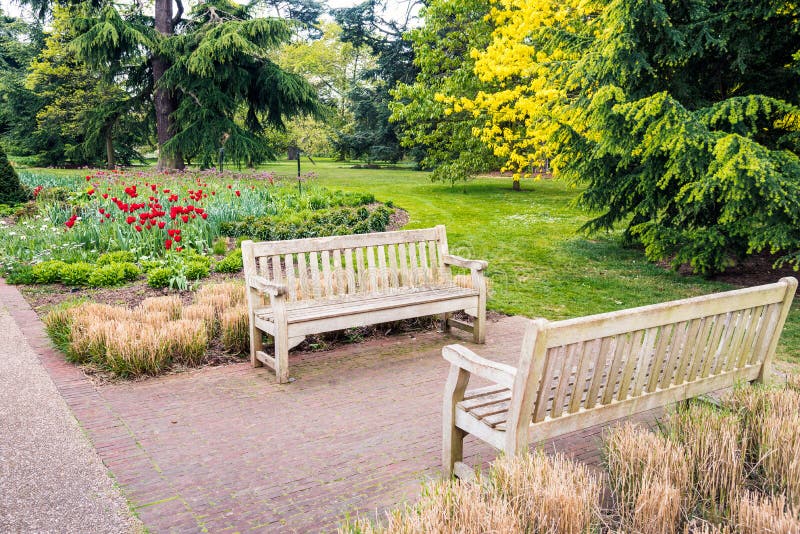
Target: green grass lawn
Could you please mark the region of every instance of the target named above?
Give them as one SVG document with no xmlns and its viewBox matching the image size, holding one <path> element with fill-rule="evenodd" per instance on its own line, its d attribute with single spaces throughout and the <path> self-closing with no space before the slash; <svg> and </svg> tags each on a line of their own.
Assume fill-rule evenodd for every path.
<svg viewBox="0 0 800 534">
<path fill-rule="evenodd" d="M 510 178 L 483 178 L 454 187 L 429 181 L 429 174 L 406 169 L 353 169 L 350 164 L 316 160 L 316 166 L 304 159 L 302 172 L 314 171 L 320 184 L 332 189 L 372 192 L 379 201 L 391 201 L 408 212 L 410 219 L 406 229 L 446 224 L 451 253 L 471 258 L 488 260 L 492 286 L 489 308 L 503 313 L 561 319 L 643 305 L 730 289 L 730 285 L 691 276 L 683 276 L 647 262 L 641 250 L 622 248 L 616 235 L 586 237 L 577 231 L 589 216 L 571 204 L 579 191 L 557 181 L 526 181 L 521 192 L 512 191 Z M 778 351 L 778 357 L 789 362 L 800 362 L 800 302 L 799 298 L 789 318 Z M 272 170 L 281 175 L 296 175 L 296 162 L 284 161 L 265 165 L 261 170 Z M 78 173 L 82 171 L 55 171 L 59 174 Z"/>
</svg>

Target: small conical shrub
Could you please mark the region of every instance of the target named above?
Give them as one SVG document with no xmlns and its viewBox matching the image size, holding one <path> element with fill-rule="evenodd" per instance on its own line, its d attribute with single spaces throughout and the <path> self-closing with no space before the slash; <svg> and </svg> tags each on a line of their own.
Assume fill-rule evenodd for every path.
<svg viewBox="0 0 800 534">
<path fill-rule="evenodd" d="M 11 204 L 28 200 L 29 194 L 26 188 L 20 183 L 19 178 L 9 161 L 4 151 L 0 147 L 0 203 L 7 204 Z"/>
</svg>

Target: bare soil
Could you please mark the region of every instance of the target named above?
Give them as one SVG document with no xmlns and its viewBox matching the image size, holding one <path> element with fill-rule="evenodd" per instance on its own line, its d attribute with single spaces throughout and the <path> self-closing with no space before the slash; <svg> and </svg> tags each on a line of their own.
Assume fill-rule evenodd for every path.
<svg viewBox="0 0 800 534">
<path fill-rule="evenodd" d="M 777 282 L 780 278 L 788 276 L 798 277 L 798 270 L 787 264 L 779 268 L 774 268 L 775 263 L 781 256 L 767 253 L 760 253 L 747 258 L 735 266 L 728 268 L 725 272 L 709 277 L 709 279 L 743 287 L 748 287 Z M 682 265 L 678 270 L 679 274 L 688 275 L 693 274 L 689 265 Z M 670 269 L 669 262 L 665 261 L 658 264 L 666 269 Z"/>
</svg>

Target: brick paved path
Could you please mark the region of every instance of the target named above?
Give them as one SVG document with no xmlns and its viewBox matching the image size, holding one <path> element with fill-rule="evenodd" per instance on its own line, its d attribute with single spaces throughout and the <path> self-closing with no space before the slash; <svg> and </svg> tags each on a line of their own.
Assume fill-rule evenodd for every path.
<svg viewBox="0 0 800 534">
<path fill-rule="evenodd" d="M 247 363 L 198 370 L 159 378 L 95 387 L 51 348 L 37 319 L 16 291 L 3 288 L 3 296 L 61 392 L 147 527 L 154 532 L 300 532 L 333 530 L 346 513 L 360 512 L 374 515 L 419 495 L 421 481 L 439 476 L 441 427 L 441 396 L 448 369 L 439 351 L 447 343 L 458 342 L 474 346 L 460 337 L 433 332 L 379 339 L 314 354 L 290 355 L 293 383 L 278 386 L 268 369 L 254 369 Z M 511 316 L 489 325 L 487 345 L 476 352 L 513 364 L 516 360 L 525 319 Z M 597 464 L 599 428 L 592 428 L 545 445 L 548 450 L 562 450 L 586 462 Z M 485 464 L 496 456 L 491 448 L 468 438 L 466 445 L 467 462 Z"/>
</svg>

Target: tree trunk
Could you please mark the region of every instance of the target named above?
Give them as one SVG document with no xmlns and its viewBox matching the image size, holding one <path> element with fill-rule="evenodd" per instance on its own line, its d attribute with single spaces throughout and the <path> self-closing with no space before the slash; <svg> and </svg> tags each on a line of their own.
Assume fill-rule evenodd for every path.
<svg viewBox="0 0 800 534">
<path fill-rule="evenodd" d="M 107 160 L 107 169 L 115 169 L 115 158 L 113 138 L 113 125 L 107 129 L 105 135 L 106 154 Z"/>
<path fill-rule="evenodd" d="M 158 86 L 159 81 L 170 65 L 166 58 L 156 56 L 152 58 L 153 75 L 155 88 L 154 103 L 156 118 L 157 137 L 159 156 L 157 169 L 161 170 L 170 169 L 183 169 L 183 159 L 180 153 L 167 154 L 164 150 L 164 144 L 171 139 L 174 134 L 174 130 L 171 116 L 176 107 L 174 99 L 167 90 Z M 172 0 L 155 0 L 155 22 L 156 30 L 164 36 L 168 36 L 174 34 Z"/>
<path fill-rule="evenodd" d="M 513 180 L 513 184 L 512 189 L 515 191 L 520 191 L 521 189 L 521 180 L 515 180 L 517 179 Z"/>
</svg>

